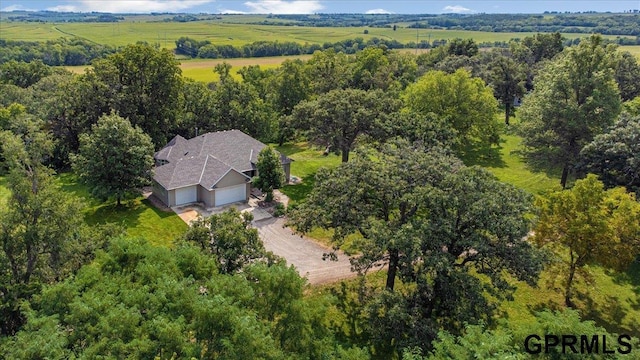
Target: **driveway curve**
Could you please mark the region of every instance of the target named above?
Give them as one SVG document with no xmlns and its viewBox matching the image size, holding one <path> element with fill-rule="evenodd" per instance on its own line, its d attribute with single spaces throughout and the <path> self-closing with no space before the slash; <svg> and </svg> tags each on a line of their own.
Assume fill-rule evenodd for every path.
<svg viewBox="0 0 640 360">
<path fill-rule="evenodd" d="M 285 220 L 281 218 L 270 218 L 265 220 L 255 221 L 253 224 L 257 229 L 266 249 L 271 252 L 286 259 L 287 263 L 295 266 L 301 276 L 306 277 L 310 284 L 319 284 L 333 282 L 343 279 L 355 277 L 357 273 L 351 271 L 351 267 L 348 256 L 341 252 L 337 252 L 338 261 L 323 260 L 323 254 L 332 250 L 325 247 L 306 237 L 294 233 L 293 230 L 285 226 Z"/>
</svg>

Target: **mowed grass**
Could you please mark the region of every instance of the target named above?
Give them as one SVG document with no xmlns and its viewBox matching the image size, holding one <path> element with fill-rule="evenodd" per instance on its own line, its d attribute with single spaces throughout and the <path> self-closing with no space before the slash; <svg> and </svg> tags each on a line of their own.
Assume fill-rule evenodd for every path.
<svg viewBox="0 0 640 360">
<path fill-rule="evenodd" d="M 526 165 L 523 159 L 517 152 L 520 148 L 521 139 L 518 135 L 503 134 L 500 141 L 500 145 L 489 148 L 480 148 L 468 150 L 462 158 L 464 163 L 469 166 L 474 165 L 479 165 L 485 168 L 494 174 L 500 181 L 511 184 L 517 187 L 528 191 L 534 194 L 539 194 L 549 190 L 561 190 L 559 177 L 550 175 L 544 172 L 534 172 Z"/>
<path fill-rule="evenodd" d="M 323 155 L 323 150 L 318 148 L 312 147 L 308 143 L 288 143 L 281 146 L 276 146 L 275 149 L 286 156 L 294 160 L 291 165 L 291 175 L 297 177 L 302 181 L 298 184 L 285 186 L 280 190 L 289 197 L 291 201 L 290 204 L 296 204 L 303 200 L 311 191 L 315 183 L 315 175 L 321 167 L 337 167 L 341 162 L 341 157 L 332 153 L 326 156 Z"/>
<path fill-rule="evenodd" d="M 116 206 L 115 200 L 100 202 L 91 195 L 87 187 L 79 182 L 76 176 L 71 173 L 64 173 L 57 176 L 57 181 L 63 190 L 83 199 L 86 205 L 84 212 L 85 221 L 89 224 L 114 224 L 123 226 L 128 236 L 144 238 L 152 244 L 164 246 L 171 246 L 174 240 L 182 235 L 187 230 L 187 225 L 173 212 L 166 212 L 158 209 L 147 200 L 142 197 L 124 201 L 120 207 Z"/>
<path fill-rule="evenodd" d="M 232 24 L 213 20 L 182 23 L 176 22 L 153 22 L 131 21 L 115 23 L 49 23 L 1 22 L 0 39 L 10 40 L 41 41 L 51 40 L 63 37 L 68 38 L 79 37 L 96 43 L 114 46 L 122 46 L 142 41 L 171 49 L 175 48 L 175 41 L 181 37 L 185 36 L 200 40 L 208 40 L 215 44 L 227 44 L 237 46 L 257 41 L 286 41 L 322 44 L 326 42 L 334 42 L 362 37 L 365 41 L 375 37 L 390 40 L 395 40 L 405 43 L 416 40 L 465 38 L 472 38 L 477 42 L 507 41 L 513 38 L 522 38 L 536 34 L 532 32 L 505 33 L 456 30 L 424 29 L 419 30 L 399 27 L 396 32 L 389 28 L 347 27 L 323 27 L 279 26 L 244 24 Z M 589 36 L 589 34 L 563 33 L 566 38 L 581 38 Z M 605 38 L 615 39 L 617 35 L 604 35 Z M 369 34 L 363 34 L 366 29 Z"/>
<path fill-rule="evenodd" d="M 583 320 L 592 320 L 609 331 L 621 334 L 629 334 L 636 337 L 640 337 L 640 262 L 635 261 L 627 271 L 621 272 L 610 271 L 597 266 L 587 266 L 592 278 L 587 282 L 582 279 L 576 281 L 573 300 Z M 560 310 L 565 308 L 561 283 L 549 268 L 541 273 L 537 287 L 532 287 L 523 282 L 515 281 L 510 282 L 517 287 L 512 301 L 505 301 L 500 306 L 501 316 L 506 318 L 511 325 L 528 325 L 534 321 L 535 313 L 545 309 Z"/>
<path fill-rule="evenodd" d="M 80 198 L 86 206 L 83 214 L 86 221 L 89 225 L 102 224 L 114 224 L 122 226 L 126 230 L 127 236 L 144 238 L 153 244 L 163 246 L 171 246 L 174 240 L 182 235 L 187 230 L 187 225 L 175 213 L 162 211 L 153 206 L 149 201 L 141 197 L 124 201 L 121 207 L 116 206 L 115 201 L 101 202 L 91 196 L 86 186 L 80 183 L 75 175 L 71 173 L 64 173 L 56 176 L 57 183 L 63 191 L 70 193 Z M 0 176 L 0 208 L 6 206 L 10 193 L 6 183 L 6 178 Z"/>
</svg>

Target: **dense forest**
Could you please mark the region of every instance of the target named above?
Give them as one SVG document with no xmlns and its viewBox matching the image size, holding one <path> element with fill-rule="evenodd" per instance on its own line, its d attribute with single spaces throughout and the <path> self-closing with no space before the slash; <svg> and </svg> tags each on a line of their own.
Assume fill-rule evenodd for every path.
<svg viewBox="0 0 640 360">
<path fill-rule="evenodd" d="M 604 337 L 615 353 L 590 354 L 591 358 L 638 357 L 640 342 L 636 318 L 626 319 L 625 309 L 595 302 L 596 292 L 587 291 L 602 271 L 637 294 L 638 283 L 628 279 L 640 253 L 640 204 L 634 195 L 640 188 L 640 65 L 637 58 L 594 35 L 568 47 L 559 33 L 539 34 L 483 52 L 472 39 L 456 39 L 420 55 L 392 51 L 383 44 L 369 44 L 354 54 L 318 48 L 308 60 L 288 60 L 275 70 L 245 65 L 234 79 L 228 62 L 214 66 L 220 80 L 209 84 L 184 79 L 174 53 L 139 42 L 96 57 L 85 73 L 77 75 L 39 61 L 7 61 L 0 65 L 0 191 L 0 281 L 0 359 L 66 358 L 377 359 L 421 359 L 584 358 L 585 354 L 566 354 L 566 346 L 551 346 L 547 354 L 531 355 L 523 349 L 530 334 L 584 334 Z M 178 134 L 188 139 L 200 132 L 238 129 L 266 143 L 341 155 L 332 167 L 318 167 L 312 177 L 281 189 L 297 201 L 285 210 L 288 225 L 303 235 L 324 230 L 333 249 L 349 249 L 358 279 L 321 287 L 311 286 L 281 258 L 265 250 L 249 215 L 232 210 L 196 222 L 166 247 L 151 244 L 164 229 L 155 226 L 149 238 L 130 236 L 131 222 L 83 217 L 84 199 L 109 203 L 122 214 L 136 213 L 135 200 L 153 169 L 152 153 Z M 521 140 L 513 155 L 539 173 L 549 174 L 556 185 L 538 193 L 501 181 L 482 165 L 501 162 L 496 152 L 507 135 Z M 506 316 L 501 304 L 512 302 L 517 288 L 557 294 L 559 301 L 523 310 L 533 319 L 524 323 Z M 77 176 L 80 184 L 60 186 L 63 175 Z M 124 175 L 131 176 L 114 194 L 109 186 Z M 100 166 L 103 157 L 115 158 L 110 167 Z"/>
</svg>

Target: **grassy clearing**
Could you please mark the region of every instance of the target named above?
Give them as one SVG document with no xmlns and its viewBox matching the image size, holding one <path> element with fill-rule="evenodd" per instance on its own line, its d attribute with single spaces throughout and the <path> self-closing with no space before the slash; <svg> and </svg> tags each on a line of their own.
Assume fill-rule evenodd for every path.
<svg viewBox="0 0 640 360">
<path fill-rule="evenodd" d="M 86 186 L 79 183 L 77 177 L 70 173 L 64 173 L 56 176 L 56 181 L 63 191 L 68 192 L 82 199 L 86 206 L 84 213 L 85 220 L 89 225 L 110 223 L 122 225 L 126 230 L 128 235 L 134 237 L 143 237 L 153 244 L 164 246 L 170 246 L 176 238 L 182 235 L 188 226 L 174 213 L 162 211 L 153 206 L 149 201 L 141 197 L 123 202 L 122 207 L 117 207 L 114 200 L 103 203 L 91 196 Z M 0 177 L 0 206 L 5 206 L 11 192 L 6 188 L 6 181 L 5 177 Z"/>
<path fill-rule="evenodd" d="M 281 191 L 287 195 L 291 200 L 291 204 L 295 204 L 300 202 L 310 193 L 313 188 L 315 180 L 315 175 L 319 168 L 324 167 L 334 167 L 340 164 L 341 160 L 340 156 L 333 154 L 327 156 L 323 156 L 322 150 L 311 147 L 306 143 L 298 143 L 292 144 L 288 143 L 274 148 L 294 161 L 291 165 L 291 175 L 300 178 L 302 183 L 294 185 L 286 185 Z"/>
<path fill-rule="evenodd" d="M 545 191 L 560 190 L 559 177 L 547 174 L 543 172 L 534 172 L 528 168 L 521 157 L 515 153 L 520 147 L 521 138 L 515 135 L 505 134 L 501 136 L 500 145 L 496 147 L 486 148 L 471 149 L 463 156 L 463 160 L 466 165 L 479 165 L 491 171 L 499 180 L 513 185 L 517 187 L 528 191 L 534 194 L 539 194 Z"/>
<path fill-rule="evenodd" d="M 640 262 L 636 261 L 626 272 L 618 273 L 595 266 L 589 267 L 592 277 L 589 283 L 581 281 L 576 284 L 574 301 L 584 320 L 592 320 L 609 331 L 617 333 L 630 334 L 636 337 L 640 337 Z M 515 281 L 513 283 L 517 288 L 514 295 L 514 301 L 506 301 L 501 304 L 500 309 L 511 325 L 526 325 L 534 321 L 535 313 L 547 309 L 558 310 L 565 309 L 563 292 L 558 289 L 559 282 L 553 283 L 551 271 L 546 270 L 542 273 L 536 289 L 524 283 Z"/>
<path fill-rule="evenodd" d="M 0 207 L 4 207 L 9 199 L 10 193 L 9 189 L 7 188 L 6 179 L 5 177 L 1 176 L 0 177 Z"/>
<path fill-rule="evenodd" d="M 404 43 L 416 40 L 416 35 L 420 39 L 433 39 L 473 38 L 477 42 L 507 41 L 513 38 L 522 38 L 535 33 L 503 33 L 457 30 L 417 29 L 399 28 L 395 31 L 389 28 L 347 27 L 309 27 L 242 24 L 232 24 L 216 20 L 181 23 L 175 22 L 143 22 L 138 20 L 115 23 L 48 23 L 2 22 L 1 39 L 32 41 L 43 41 L 61 38 L 80 37 L 97 43 L 115 46 L 122 46 L 140 41 L 144 41 L 171 49 L 175 48 L 175 41 L 184 35 L 198 40 L 208 40 L 216 44 L 226 44 L 238 46 L 256 41 L 291 41 L 301 43 L 318 43 L 333 42 L 360 37 L 366 40 L 376 37 L 391 40 L 397 40 Z M 562 33 L 566 38 L 581 38 L 590 34 Z M 615 39 L 615 34 L 603 37 Z M 368 30 L 368 34 L 364 34 L 364 30 Z"/>
<path fill-rule="evenodd" d="M 141 197 L 125 201 L 121 207 L 116 206 L 115 201 L 101 202 L 91 196 L 86 186 L 79 183 L 77 177 L 69 172 L 57 176 L 57 180 L 62 189 L 83 199 L 87 206 L 84 212 L 85 219 L 88 224 L 102 224 L 111 223 L 123 225 L 129 236 L 146 238 L 151 244 L 166 246 L 171 246 L 173 240 L 182 235 L 188 226 L 174 213 L 162 211 L 153 206 L 149 201 Z"/>
</svg>

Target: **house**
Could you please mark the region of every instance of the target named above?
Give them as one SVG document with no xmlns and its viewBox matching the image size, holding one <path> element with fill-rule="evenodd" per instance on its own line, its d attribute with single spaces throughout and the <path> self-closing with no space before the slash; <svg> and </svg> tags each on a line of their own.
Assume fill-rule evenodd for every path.
<svg viewBox="0 0 640 360">
<path fill-rule="evenodd" d="M 250 185 L 251 177 L 258 175 L 256 166 L 258 154 L 266 145 L 238 130 L 230 130 L 203 134 L 188 140 L 180 136 L 176 136 L 163 148 L 154 154 L 156 166 L 153 178 L 153 193 L 168 206 L 174 206 L 200 202 L 207 207 L 213 207 L 240 201 L 247 201 L 251 190 Z M 285 156 L 280 155 L 281 162 L 285 173 L 286 181 L 289 181 L 291 160 Z"/>
</svg>

